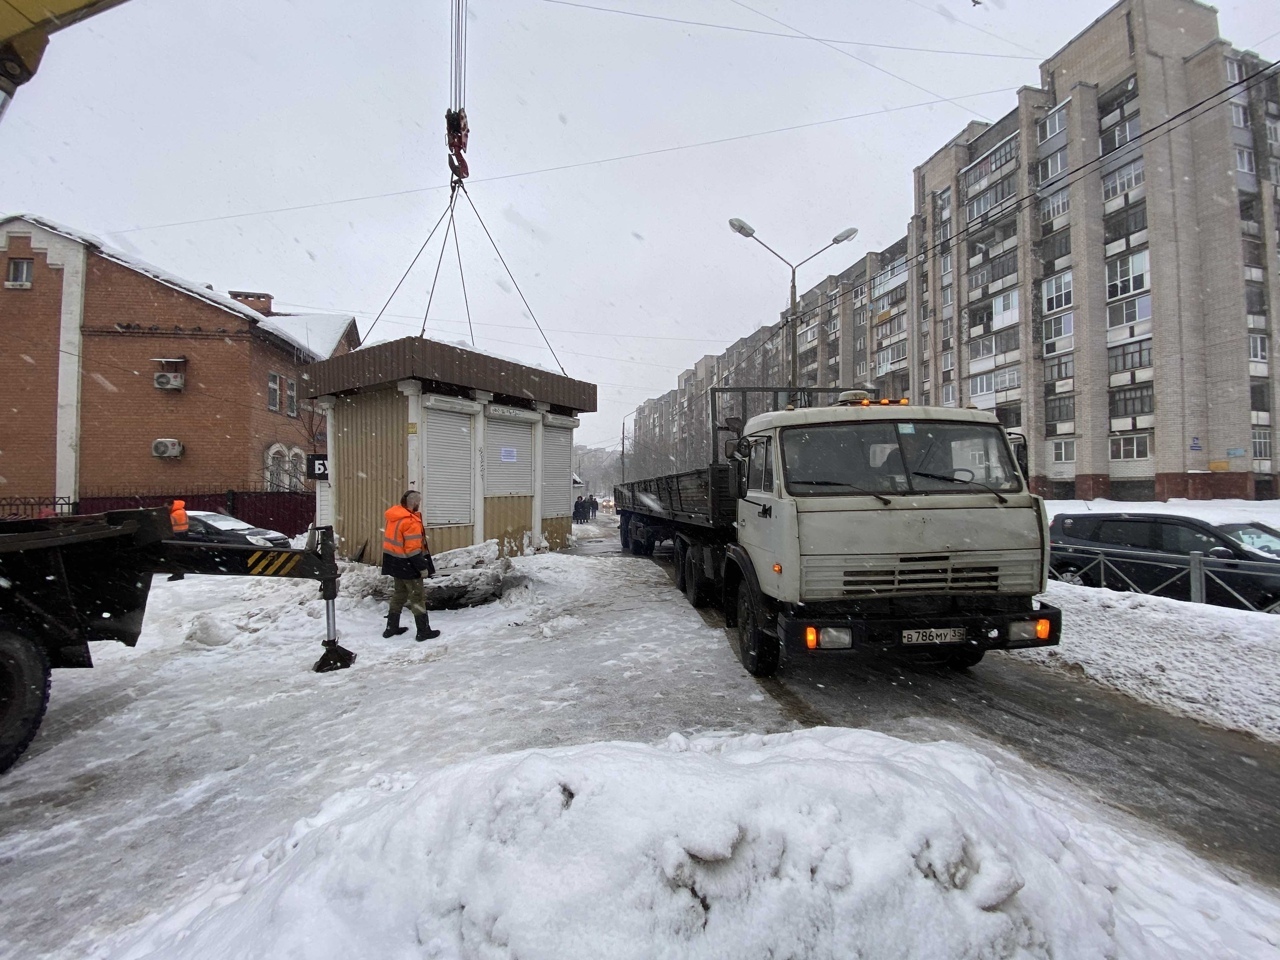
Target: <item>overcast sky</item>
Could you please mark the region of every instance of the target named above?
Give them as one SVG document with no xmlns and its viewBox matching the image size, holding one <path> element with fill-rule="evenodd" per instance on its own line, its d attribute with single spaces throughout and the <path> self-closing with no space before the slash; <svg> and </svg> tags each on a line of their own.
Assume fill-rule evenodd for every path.
<svg viewBox="0 0 1280 960">
<path fill-rule="evenodd" d="M 801 290 L 901 237 L 911 210 L 911 170 L 973 118 L 994 120 L 1013 107 L 1016 87 L 1038 84 L 1040 63 L 1112 5 L 1103 0 L 773 0 L 589 0 L 595 6 L 648 14 L 646 19 L 545 0 L 470 0 L 467 108 L 470 119 L 471 195 L 569 375 L 599 384 L 600 413 L 584 418 L 578 442 L 616 445 L 622 419 L 646 398 L 671 390 L 680 371 L 776 317 L 786 303 L 788 271 L 758 246 L 729 232 L 727 219 L 742 216 L 782 255 L 801 260 L 849 225 L 860 235 L 801 268 Z M 448 202 L 443 116 L 449 93 L 449 1 L 440 0 L 133 0 L 54 36 L 36 79 L 21 89 L 1 125 L 3 211 L 38 213 L 88 231 L 192 280 L 274 294 L 278 310 L 353 312 L 366 329 Z M 478 347 L 523 361 L 555 367 L 471 210 L 458 211 L 460 246 Z M 1218 5 L 1222 36 L 1272 59 L 1280 57 L 1280 5 L 1271 0 L 1229 0 Z M 438 235 L 389 307 L 372 339 L 418 335 L 440 249 Z M 452 342 L 469 336 L 452 247 L 431 306 L 426 335 Z M 832 45 L 750 31 L 858 41 L 879 46 Z M 677 18 L 743 29 L 678 24 L 656 18 Z M 898 50 L 894 46 L 970 52 L 976 55 Z"/>
</svg>

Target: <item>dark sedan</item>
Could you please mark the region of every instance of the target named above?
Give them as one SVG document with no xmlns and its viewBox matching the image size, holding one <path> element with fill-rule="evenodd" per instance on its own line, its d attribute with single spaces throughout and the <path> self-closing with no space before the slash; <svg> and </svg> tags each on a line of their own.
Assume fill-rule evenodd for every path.
<svg viewBox="0 0 1280 960">
<path fill-rule="evenodd" d="M 1064 582 L 1142 592 L 1182 600 L 1191 600 L 1190 555 L 1197 551 L 1205 557 L 1205 603 L 1280 614 L 1280 556 L 1274 556 L 1226 528 L 1237 526 L 1256 528 L 1257 524 L 1216 526 L 1194 518 L 1157 514 L 1090 513 L 1057 515 L 1050 525 L 1051 569 Z M 1098 550 L 1106 551 L 1105 569 L 1098 559 Z"/>
<path fill-rule="evenodd" d="M 291 546 L 289 539 L 279 532 L 257 527 L 228 515 L 202 511 L 187 511 L 189 522 L 188 539 L 202 542 L 243 545 L 278 548 Z"/>
</svg>

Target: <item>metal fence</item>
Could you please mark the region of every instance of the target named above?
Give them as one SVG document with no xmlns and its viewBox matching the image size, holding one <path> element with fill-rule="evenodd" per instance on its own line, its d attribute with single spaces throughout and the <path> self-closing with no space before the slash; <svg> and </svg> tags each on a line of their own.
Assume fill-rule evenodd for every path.
<svg viewBox="0 0 1280 960">
<path fill-rule="evenodd" d="M 75 506 L 70 497 L 8 497 L 0 499 L 0 519 L 23 519 L 74 514 Z"/>
<path fill-rule="evenodd" d="M 1246 561 L 1213 557 L 1197 552 L 1182 556 L 1119 548 L 1099 548 L 1053 545 L 1050 556 L 1049 578 L 1070 583 L 1270 613 L 1280 613 L 1280 564 L 1263 561 Z"/>
</svg>

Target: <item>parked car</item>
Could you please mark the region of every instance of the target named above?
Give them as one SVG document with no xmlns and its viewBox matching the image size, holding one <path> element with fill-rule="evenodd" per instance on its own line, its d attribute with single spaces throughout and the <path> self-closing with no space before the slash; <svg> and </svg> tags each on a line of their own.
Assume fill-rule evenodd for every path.
<svg viewBox="0 0 1280 960">
<path fill-rule="evenodd" d="M 1249 523 L 1231 523 L 1218 525 L 1218 529 L 1226 533 L 1230 538 L 1252 549 L 1280 558 L 1280 531 L 1265 524 L 1253 522 Z"/>
<path fill-rule="evenodd" d="M 1097 550 L 1118 551 L 1107 555 L 1105 585 L 1115 589 L 1130 590 L 1182 600 L 1191 600 L 1190 554 L 1198 551 L 1206 557 L 1205 603 L 1280 614 L 1280 555 L 1273 556 L 1250 541 L 1262 543 L 1261 535 L 1273 536 L 1269 529 L 1256 524 L 1226 524 L 1221 527 L 1193 518 L 1159 514 L 1090 513 L 1057 515 L 1050 524 L 1051 570 L 1061 581 L 1089 586 L 1103 586 L 1103 572 L 1097 562 Z M 1274 566 L 1275 574 L 1240 567 L 1240 561 Z"/>
<path fill-rule="evenodd" d="M 231 516 L 212 512 L 188 510 L 187 514 L 189 521 L 188 539 L 204 542 L 259 546 L 263 547 L 286 548 L 290 546 L 290 540 L 280 532 L 257 527 Z"/>
</svg>

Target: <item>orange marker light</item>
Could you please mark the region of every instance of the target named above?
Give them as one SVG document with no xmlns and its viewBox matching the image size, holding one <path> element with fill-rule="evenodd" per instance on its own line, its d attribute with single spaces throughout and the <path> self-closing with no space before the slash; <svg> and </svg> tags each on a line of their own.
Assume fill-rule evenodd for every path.
<svg viewBox="0 0 1280 960">
<path fill-rule="evenodd" d="M 899 404 L 902 405 L 908 405 L 909 403 L 909 399 L 907 398 L 902 398 L 904 399 L 900 399 Z"/>
<path fill-rule="evenodd" d="M 818 646 L 818 631 L 816 627 L 808 625 L 805 629 L 805 638 L 807 649 L 816 649 Z"/>
<path fill-rule="evenodd" d="M 889 401 L 890 402 L 887 398 L 884 398 L 879 401 L 881 405 L 889 405 Z"/>
<path fill-rule="evenodd" d="M 861 401 L 861 405 L 865 407 L 870 405 L 870 401 L 869 399 L 865 399 Z"/>
<path fill-rule="evenodd" d="M 781 564 L 775 563 L 772 568 L 775 574 L 781 574 L 783 569 Z"/>
<path fill-rule="evenodd" d="M 1047 619 L 1038 619 L 1036 622 L 1036 636 L 1038 639 L 1045 640 L 1049 639 L 1051 630 L 1051 622 Z"/>
</svg>

